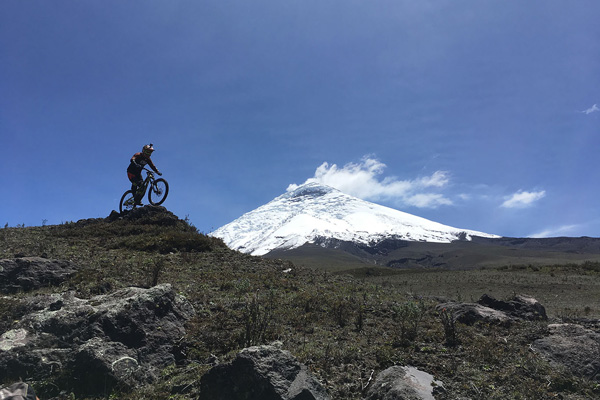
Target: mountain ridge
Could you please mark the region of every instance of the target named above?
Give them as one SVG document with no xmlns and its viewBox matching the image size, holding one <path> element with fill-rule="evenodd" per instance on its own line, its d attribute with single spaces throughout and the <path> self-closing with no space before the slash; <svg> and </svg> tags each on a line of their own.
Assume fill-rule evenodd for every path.
<svg viewBox="0 0 600 400">
<path fill-rule="evenodd" d="M 477 270 L 483 268 L 500 268 L 521 266 L 534 268 L 557 264 L 570 265 L 600 262 L 600 238 L 547 238 L 543 239 L 515 238 L 487 238 L 473 237 L 472 241 L 456 241 L 448 243 L 411 242 L 391 239 L 387 239 L 373 245 L 365 245 L 328 239 L 327 246 L 322 246 L 317 243 L 308 243 L 291 250 L 273 250 L 263 257 L 288 260 L 300 265 L 337 272 L 381 268 L 400 270 L 421 269 L 456 270 Z"/>
</svg>

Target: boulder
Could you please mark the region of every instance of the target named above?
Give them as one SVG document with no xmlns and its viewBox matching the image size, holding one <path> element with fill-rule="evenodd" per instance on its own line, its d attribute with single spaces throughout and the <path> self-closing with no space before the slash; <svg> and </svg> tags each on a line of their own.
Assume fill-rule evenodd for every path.
<svg viewBox="0 0 600 400">
<path fill-rule="evenodd" d="M 578 324 L 550 324 L 548 327 L 550 335 L 546 337 L 536 340 L 532 345 L 532 349 L 540 354 L 551 362 L 565 367 L 575 375 L 600 382 L 600 333 Z"/>
<path fill-rule="evenodd" d="M 282 350 L 274 346 L 254 346 L 241 351 L 231 363 L 217 365 L 201 378 L 201 385 L 200 400 L 326 400 L 330 399 L 325 389 L 309 372 L 306 366 L 302 365 L 287 351 Z"/>
<path fill-rule="evenodd" d="M 457 321 L 468 325 L 472 325 L 478 322 L 488 323 L 506 326 L 510 325 L 513 321 L 524 320 L 532 321 L 535 320 L 548 320 L 545 309 L 535 298 L 521 295 L 518 295 L 507 301 L 498 300 L 490 296 L 484 294 L 477 303 L 464 303 L 450 302 L 439 304 L 436 309 L 441 310 L 445 309 L 452 312 Z"/>
<path fill-rule="evenodd" d="M 28 378 L 43 379 L 63 369 L 69 372 L 65 375 L 73 377 L 72 388 L 79 393 L 95 393 L 99 390 L 106 391 L 119 384 L 130 387 L 151 382 L 157 377 L 160 369 L 175 362 L 175 345 L 185 334 L 184 323 L 193 316 L 194 310 L 189 302 L 174 292 L 170 285 L 164 284 L 149 289 L 137 288 L 127 288 L 111 294 L 96 296 L 88 300 L 76 298 L 72 292 L 57 294 L 37 296 L 28 301 L 27 307 L 31 312 L 24 316 L 13 329 L 0 335 L 0 375 L 8 379 Z"/>
<path fill-rule="evenodd" d="M 393 366 L 379 373 L 374 381 L 367 391 L 365 400 L 435 400 L 434 394 L 445 392 L 443 385 L 440 381 L 434 380 L 433 376 L 414 367 Z"/>
<path fill-rule="evenodd" d="M 495 324 L 505 326 L 510 325 L 513 320 L 514 319 L 505 313 L 476 303 L 460 303 L 450 302 L 439 304 L 436 308 L 439 310 L 446 310 L 452 313 L 456 321 L 460 322 L 467 325 L 472 325 L 479 322 Z"/>
<path fill-rule="evenodd" d="M 52 260 L 36 257 L 23 257 L 14 259 L 4 259 L 0 260 L 0 293 L 4 293 L 9 294 L 21 291 L 29 291 L 49 286 L 55 286 L 59 285 L 70 278 L 77 271 L 78 267 L 74 264 L 68 261 L 58 260 Z"/>
<path fill-rule="evenodd" d="M 85 386 L 88 393 L 102 393 L 107 387 L 111 388 L 119 385 L 136 386 L 142 383 L 149 383 L 154 380 L 157 366 L 149 365 L 138 361 L 136 349 L 128 347 L 122 343 L 109 341 L 102 338 L 92 338 L 79 346 L 74 356 L 67 367 L 72 370 L 73 376 L 81 386 Z"/>
<path fill-rule="evenodd" d="M 547 320 L 548 318 L 544 307 L 535 299 L 531 297 L 523 295 L 516 295 L 510 300 L 506 301 L 498 300 L 485 294 L 478 300 L 478 304 L 500 311 L 502 311 L 515 318 L 526 320 Z"/>
</svg>

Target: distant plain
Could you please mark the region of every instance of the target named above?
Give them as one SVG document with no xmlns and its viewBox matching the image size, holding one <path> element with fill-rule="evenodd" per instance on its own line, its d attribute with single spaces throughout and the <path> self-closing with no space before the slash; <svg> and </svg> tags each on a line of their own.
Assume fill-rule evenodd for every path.
<svg viewBox="0 0 600 400">
<path fill-rule="evenodd" d="M 495 240 L 483 239 L 445 243 L 401 242 L 390 241 L 374 247 L 358 246 L 343 242 L 337 243 L 331 248 L 314 245 L 307 245 L 288 251 L 276 251 L 269 253 L 266 257 L 283 259 L 312 268 L 321 269 L 340 274 L 348 274 L 374 284 L 396 287 L 400 292 L 465 301 L 477 301 L 481 295 L 486 294 L 499 298 L 507 298 L 515 294 L 527 294 L 539 300 L 546 307 L 549 316 L 574 317 L 600 317 L 600 239 L 592 238 L 562 238 L 536 239 L 504 238 Z"/>
</svg>

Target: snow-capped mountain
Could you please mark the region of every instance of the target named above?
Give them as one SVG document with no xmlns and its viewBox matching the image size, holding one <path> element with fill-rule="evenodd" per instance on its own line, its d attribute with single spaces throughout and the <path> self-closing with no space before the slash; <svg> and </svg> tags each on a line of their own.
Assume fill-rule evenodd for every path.
<svg viewBox="0 0 600 400">
<path fill-rule="evenodd" d="M 213 232 L 212 236 L 222 238 L 230 248 L 254 255 L 264 255 L 275 249 L 291 249 L 299 247 L 306 243 L 314 243 L 316 239 L 328 238 L 365 244 L 375 243 L 388 238 L 411 241 L 442 242 L 450 242 L 456 240 L 470 240 L 471 236 L 492 237 L 498 236 L 475 231 L 455 228 L 438 223 L 400 211 L 365 201 L 343 193 L 336 189 L 314 182 L 303 185 L 276 198 L 270 202 L 246 214 Z"/>
</svg>

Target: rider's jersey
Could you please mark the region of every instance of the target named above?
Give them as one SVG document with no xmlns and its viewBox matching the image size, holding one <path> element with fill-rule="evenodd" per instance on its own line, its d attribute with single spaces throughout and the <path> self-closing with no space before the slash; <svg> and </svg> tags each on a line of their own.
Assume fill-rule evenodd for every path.
<svg viewBox="0 0 600 400">
<path fill-rule="evenodd" d="M 158 173 L 158 171 L 151 159 L 147 156 L 140 152 L 133 155 L 130 161 L 130 164 L 127 170 L 127 172 L 137 175 L 140 174 L 144 166 L 149 165 L 154 171 Z"/>
</svg>

